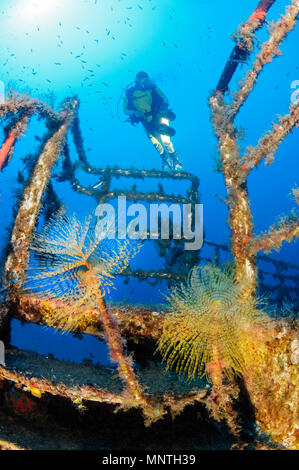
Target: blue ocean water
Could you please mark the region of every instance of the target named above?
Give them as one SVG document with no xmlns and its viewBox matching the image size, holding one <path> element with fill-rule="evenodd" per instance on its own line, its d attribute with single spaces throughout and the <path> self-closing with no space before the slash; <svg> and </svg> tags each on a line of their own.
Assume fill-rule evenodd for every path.
<svg viewBox="0 0 299 470">
<path fill-rule="evenodd" d="M 204 227 L 206 240 L 226 244 L 229 240 L 229 228 L 227 224 L 227 208 L 216 195 L 226 198 L 222 174 L 215 173 L 213 157 L 218 149 L 209 117 L 208 96 L 215 87 L 234 44 L 231 39 L 239 24 L 245 21 L 257 5 L 257 0 L 243 2 L 214 0 L 78 0 L 0 0 L 1 38 L 1 79 L 7 92 L 10 88 L 53 103 L 55 108 L 68 96 L 78 95 L 80 99 L 80 123 L 89 162 L 94 166 L 116 165 L 149 169 L 162 167 L 159 156 L 146 137 L 141 126 L 136 128 L 119 120 L 118 113 L 123 120 L 122 104 L 117 108 L 120 95 L 127 84 L 133 81 L 138 71 L 145 70 L 167 96 L 176 115 L 174 146 L 186 170 L 200 177 L 201 202 L 204 206 Z M 288 112 L 295 82 L 299 80 L 298 45 L 299 31 L 298 26 L 289 35 L 281 47 L 282 55 L 266 66 L 254 90 L 237 118 L 237 123 L 247 131 L 241 146 L 255 145 L 278 117 Z M 281 144 L 272 166 L 266 167 L 262 164 L 250 176 L 248 186 L 256 233 L 267 230 L 281 215 L 288 214 L 296 206 L 290 190 L 298 183 L 298 129 Z M 23 158 L 35 151 L 39 143 L 34 136 L 43 136 L 45 125 L 34 117 L 25 136 L 18 141 L 12 159 L 0 175 L 0 224 L 1 236 L 0 247 L 3 251 L 8 241 L 7 229 L 11 224 L 18 172 L 24 170 Z M 144 283 L 124 285 L 119 279 L 111 296 L 113 300 L 155 303 L 161 300 L 165 286 L 152 288 Z M 82 216 L 87 215 L 97 207 L 91 198 L 75 194 L 68 183 L 55 183 L 55 189 L 70 213 L 74 211 Z M 273 252 L 271 257 L 299 264 L 298 245 L 285 243 L 279 253 Z M 134 266 L 152 269 L 159 266 L 160 260 L 146 249 L 134 262 Z M 286 0 L 279 0 L 268 14 L 268 22 L 276 21 L 290 2 Z M 248 69 L 248 64 L 239 68 L 230 85 L 232 92 Z M 21 347 L 25 329 L 15 324 L 13 342 Z M 268 37 L 265 28 L 257 34 L 261 42 Z M 43 343 L 37 341 L 35 351 Z"/>
</svg>

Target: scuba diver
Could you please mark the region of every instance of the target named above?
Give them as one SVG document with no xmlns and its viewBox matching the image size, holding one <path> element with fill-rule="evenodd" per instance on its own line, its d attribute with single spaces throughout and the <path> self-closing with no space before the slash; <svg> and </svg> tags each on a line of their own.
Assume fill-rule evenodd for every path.
<svg viewBox="0 0 299 470">
<path fill-rule="evenodd" d="M 168 99 L 150 79 L 146 72 L 140 72 L 136 74 L 135 85 L 127 89 L 124 101 L 124 111 L 129 117 L 128 121 L 135 126 L 141 122 L 148 137 L 160 155 L 162 160 L 162 166 L 163 170 L 169 169 L 177 171 L 183 169 L 183 165 L 178 158 L 170 138 L 174 136 L 176 131 L 169 126 L 169 121 L 175 120 L 176 116 L 168 107 Z"/>
</svg>

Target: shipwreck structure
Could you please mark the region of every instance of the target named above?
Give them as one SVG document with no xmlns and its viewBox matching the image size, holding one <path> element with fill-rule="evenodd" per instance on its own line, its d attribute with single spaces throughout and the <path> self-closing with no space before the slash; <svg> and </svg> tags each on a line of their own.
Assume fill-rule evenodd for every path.
<svg viewBox="0 0 299 470">
<path fill-rule="evenodd" d="M 117 375 L 114 369 L 88 363 L 80 365 L 43 357 L 31 352 L 10 348 L 10 323 L 13 318 L 26 322 L 53 326 L 53 318 L 67 307 L 62 301 L 35 297 L 22 290 L 29 258 L 31 242 L 41 210 L 47 213 L 47 206 L 58 202 L 51 182 L 53 166 L 60 158 L 62 170 L 59 176 L 59 181 L 69 181 L 73 190 L 102 202 L 126 195 L 127 200 L 187 204 L 199 203 L 199 179 L 190 173 L 113 167 L 95 168 L 89 164 L 80 127 L 78 97 L 67 99 L 58 112 L 36 99 L 13 93 L 0 108 L 0 119 L 5 122 L 5 140 L 0 151 L 1 169 L 12 158 L 15 144 L 25 133 L 33 115 L 45 119 L 48 131 L 42 143 L 40 152 L 33 161 L 31 175 L 25 187 L 15 218 L 3 275 L 6 297 L 1 306 L 0 319 L 0 340 L 6 344 L 5 365 L 0 365 L 0 448 L 41 448 L 36 443 L 38 426 L 46 422 L 54 435 L 60 437 L 62 448 L 98 448 L 113 440 L 115 446 L 137 447 L 134 439 L 140 438 L 138 445 L 157 448 L 161 445 L 195 449 L 199 446 L 227 448 L 298 448 L 297 388 L 298 384 L 298 326 L 294 317 L 274 318 L 248 331 L 243 346 L 261 354 L 262 360 L 250 360 L 244 377 L 218 383 L 216 389 L 200 378 L 192 383 L 182 383 L 175 373 L 165 372 L 158 362 L 153 362 L 153 345 L 163 330 L 164 311 L 162 306 L 115 304 L 108 305 L 101 296 L 100 314 L 105 311 L 107 322 L 104 329 L 96 308 L 88 306 L 76 331 L 77 335 L 88 334 L 107 341 L 119 366 Z M 262 44 L 254 62 L 230 103 L 226 102 L 225 92 L 239 63 L 248 58 L 254 47 L 255 33 L 266 22 L 266 14 L 275 1 L 262 0 L 247 22 L 240 26 L 234 38 L 236 45 L 210 101 L 213 125 L 217 139 L 226 188 L 231 232 L 231 248 L 204 240 L 214 251 L 214 257 L 202 258 L 200 251 L 184 252 L 181 246 L 184 240 L 154 240 L 165 267 L 157 271 L 134 270 L 128 265 L 121 276 L 153 282 L 165 281 L 170 283 L 182 280 L 192 267 L 200 263 L 221 263 L 222 254 L 231 253 L 234 258 L 237 281 L 246 282 L 246 297 L 255 296 L 257 289 L 267 291 L 266 278 L 270 276 L 276 281 L 272 301 L 281 304 L 285 298 L 298 299 L 299 273 L 298 266 L 275 260 L 258 253 L 280 248 L 282 241 L 292 241 L 299 233 L 299 218 L 293 214 L 264 234 L 255 236 L 246 181 L 250 171 L 266 158 L 269 165 L 280 143 L 299 123 L 299 103 L 292 105 L 289 114 L 281 118 L 254 148 L 249 148 L 242 156 L 238 146 L 238 133 L 233 120 L 245 102 L 264 67 L 279 53 L 278 46 L 294 27 L 299 14 L 299 0 L 293 0 L 286 12 L 271 29 L 269 40 Z M 112 180 L 121 178 L 140 180 L 153 179 L 158 181 L 158 190 L 154 192 L 139 192 L 135 183 L 130 190 L 113 189 Z M 109 430 L 118 425 L 119 430 L 127 433 L 129 413 L 133 440 L 120 444 L 111 430 L 108 438 L 99 424 L 101 420 Z M 166 180 L 190 182 L 187 194 L 166 194 L 163 185 Z M 101 178 L 101 185 L 84 186 L 77 175 L 78 169 Z M 224 431 L 224 440 L 202 443 L 202 431 L 217 435 L 217 425 Z M 66 140 L 67 132 L 72 134 L 78 160 L 73 161 Z M 186 441 L 179 431 L 187 423 L 193 434 Z M 45 438 L 44 448 L 55 448 L 56 443 L 48 433 Z M 18 425 L 12 425 L 6 418 L 11 413 L 17 414 L 20 420 Z M 272 265 L 274 270 L 258 269 L 258 260 Z M 59 422 L 60 409 L 64 411 L 65 421 Z M 168 441 L 164 438 L 169 426 L 172 430 Z M 122 346 L 124 338 L 127 343 L 127 357 Z M 134 355 L 136 369 L 132 365 L 130 354 Z M 294 188 L 294 194 L 298 203 L 298 189 Z"/>
</svg>

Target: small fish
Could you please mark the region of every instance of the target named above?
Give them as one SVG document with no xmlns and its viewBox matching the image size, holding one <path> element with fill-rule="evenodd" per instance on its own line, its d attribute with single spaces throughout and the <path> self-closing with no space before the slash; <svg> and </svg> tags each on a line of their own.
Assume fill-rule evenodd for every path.
<svg viewBox="0 0 299 470">
<path fill-rule="evenodd" d="M 102 187 L 103 181 L 100 182 L 93 186 L 94 189 L 96 189 L 100 187 L 101 185 Z"/>
</svg>

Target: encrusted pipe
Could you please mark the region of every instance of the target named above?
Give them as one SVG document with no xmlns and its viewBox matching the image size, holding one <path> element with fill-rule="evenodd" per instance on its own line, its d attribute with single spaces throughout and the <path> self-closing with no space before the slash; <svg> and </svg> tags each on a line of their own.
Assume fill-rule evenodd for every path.
<svg viewBox="0 0 299 470">
<path fill-rule="evenodd" d="M 292 216 L 283 218 L 278 226 L 275 225 L 269 229 L 269 231 L 261 235 L 250 240 L 248 247 L 248 251 L 254 255 L 262 250 L 267 253 L 271 252 L 273 250 L 277 250 L 281 248 L 283 241 L 291 242 L 295 238 L 299 238 L 299 216 Z"/>
<path fill-rule="evenodd" d="M 255 32 L 262 27 L 265 21 L 266 14 L 275 2 L 275 0 L 261 0 L 252 14 L 246 22 L 240 26 L 237 32 L 233 37 L 237 44 L 234 48 L 227 62 L 216 88 L 216 93 L 224 93 L 228 88 L 230 82 L 240 63 L 245 62 L 250 52 L 253 48 L 253 41 L 255 37 Z"/>
<path fill-rule="evenodd" d="M 255 256 L 258 251 L 272 249 L 280 246 L 283 240 L 291 241 L 294 237 L 298 236 L 297 222 L 294 221 L 292 216 L 277 229 L 270 229 L 269 233 L 265 234 L 260 237 L 254 237 L 252 216 L 247 188 L 247 178 L 250 172 L 263 158 L 267 157 L 267 164 L 272 163 L 273 155 L 281 142 L 293 129 L 298 123 L 298 103 L 290 107 L 290 114 L 280 119 L 279 124 L 275 125 L 272 131 L 265 134 L 256 148 L 249 148 L 245 157 L 241 159 L 241 153 L 238 143 L 238 131 L 234 124 L 234 118 L 252 90 L 265 64 L 271 62 L 273 57 L 280 54 L 278 48 L 289 32 L 294 28 L 299 11 L 299 0 L 293 0 L 292 4 L 288 7 L 285 15 L 272 27 L 270 38 L 262 45 L 252 68 L 246 75 L 238 91 L 230 104 L 226 104 L 222 94 L 214 94 L 210 100 L 214 128 L 217 139 L 228 197 L 229 217 L 229 223 L 231 230 L 232 251 L 235 258 L 236 276 L 239 281 L 246 279 L 248 288 L 246 294 L 251 295 L 255 293 L 257 285 L 257 268 Z"/>
<path fill-rule="evenodd" d="M 268 165 L 274 161 L 274 155 L 280 144 L 285 138 L 294 128 L 295 126 L 299 127 L 299 102 L 291 106 L 289 114 L 279 119 L 279 123 L 274 125 L 271 132 L 267 132 L 263 138 L 258 143 L 257 147 L 249 147 L 246 154 L 241 161 L 241 178 L 244 179 L 249 174 L 252 169 L 258 165 L 263 158 L 266 158 L 266 164 Z"/>
<path fill-rule="evenodd" d="M 290 31 L 292 31 L 296 24 L 296 20 L 299 13 L 299 0 L 293 0 L 292 4 L 288 7 L 285 15 L 271 28 L 271 32 L 269 40 L 264 43 L 253 64 L 252 68 L 247 73 L 238 92 L 235 94 L 233 102 L 230 107 L 230 112 L 227 118 L 229 120 L 233 120 L 248 97 L 257 81 L 257 80 L 265 65 L 271 62 L 275 56 L 281 55 L 279 47 Z"/>
<path fill-rule="evenodd" d="M 123 350 L 122 341 L 117 324 L 115 320 L 110 313 L 107 307 L 104 297 L 100 296 L 97 301 L 100 313 L 100 319 L 103 324 L 112 360 L 118 363 L 118 367 L 119 375 L 127 385 L 128 393 L 128 399 L 131 401 L 130 406 L 141 406 L 146 414 L 148 409 L 151 409 L 151 414 L 155 415 L 152 410 L 152 406 L 148 404 L 141 387 L 137 379 L 132 366 L 132 362 L 131 358 L 125 356 Z"/>
<path fill-rule="evenodd" d="M 74 100 L 69 103 L 69 109 L 61 113 L 64 118 L 63 122 L 59 127 L 47 141 L 35 167 L 30 181 L 24 192 L 23 198 L 18 211 L 15 221 L 10 243 L 11 249 L 6 262 L 4 270 L 4 282 L 8 285 L 10 281 L 16 285 L 21 286 L 24 280 L 24 272 L 27 266 L 29 255 L 29 247 L 41 206 L 41 200 L 50 178 L 53 165 L 59 157 L 68 130 L 73 121 L 77 108 L 78 102 Z"/>
</svg>

